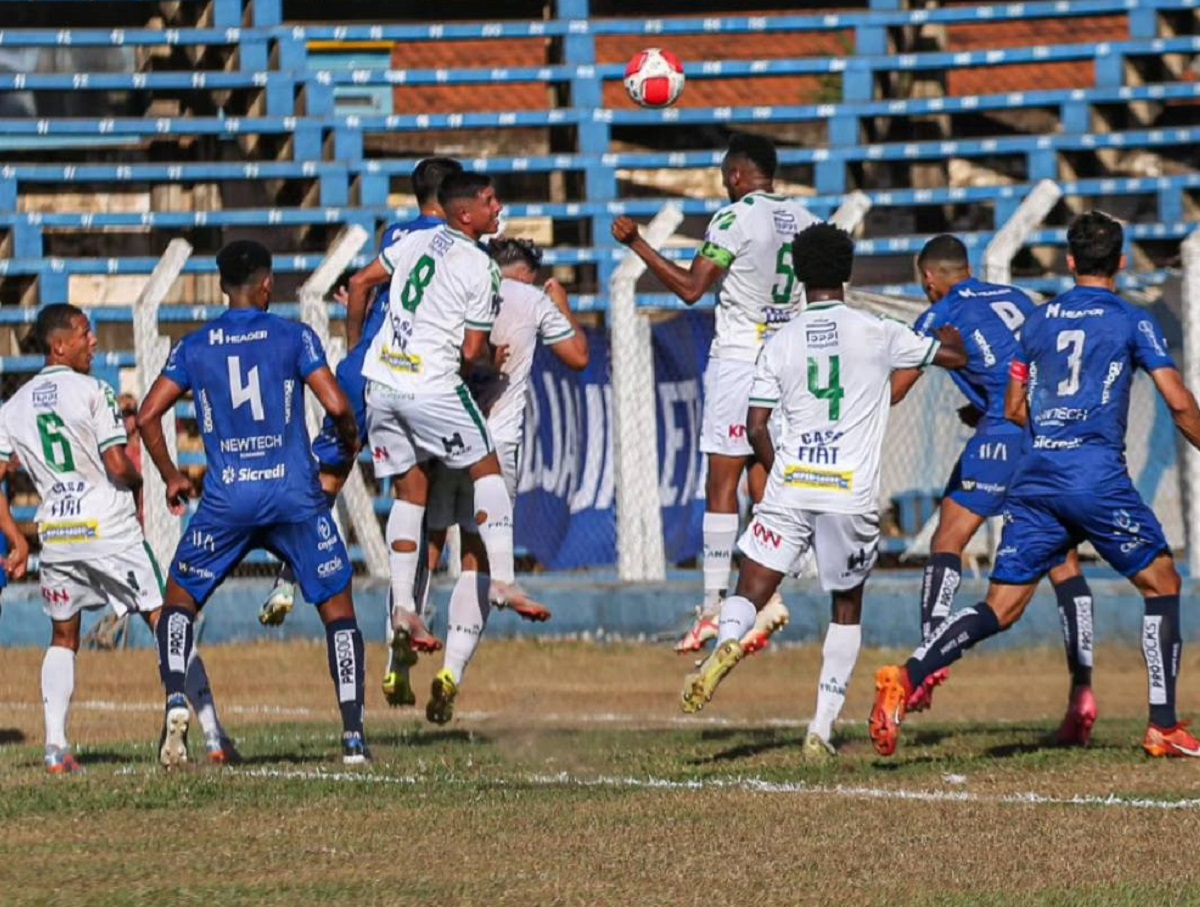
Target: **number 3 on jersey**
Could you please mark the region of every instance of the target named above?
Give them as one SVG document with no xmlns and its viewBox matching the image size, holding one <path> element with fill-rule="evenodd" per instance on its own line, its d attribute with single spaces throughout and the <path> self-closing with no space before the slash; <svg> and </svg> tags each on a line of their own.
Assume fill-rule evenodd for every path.
<svg viewBox="0 0 1200 907">
<path fill-rule="evenodd" d="M 265 413 L 261 394 L 258 367 L 254 366 L 250 369 L 243 384 L 239 356 L 230 356 L 227 360 L 229 385 L 232 405 L 235 410 L 246 403 L 250 403 L 252 418 L 256 421 L 264 421 Z"/>
<path fill-rule="evenodd" d="M 832 354 L 826 361 L 828 380 L 823 386 L 820 381 L 820 361 L 815 357 L 807 357 L 807 384 L 809 392 L 817 399 L 828 401 L 828 419 L 832 422 L 839 421 L 841 402 L 845 394 L 840 382 L 840 357 Z"/>
<path fill-rule="evenodd" d="M 1057 384 L 1057 396 L 1072 396 L 1080 390 L 1080 376 L 1086 333 L 1081 330 L 1063 330 L 1057 335 L 1056 348 L 1058 352 L 1067 352 L 1067 360 L 1068 376 Z"/>
</svg>

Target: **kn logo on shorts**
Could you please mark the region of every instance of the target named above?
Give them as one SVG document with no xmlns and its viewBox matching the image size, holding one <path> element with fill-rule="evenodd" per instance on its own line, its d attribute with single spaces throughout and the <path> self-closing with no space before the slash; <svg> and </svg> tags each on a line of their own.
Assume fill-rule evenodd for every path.
<svg viewBox="0 0 1200 907">
<path fill-rule="evenodd" d="M 746 434 L 746 426 L 743 424 L 732 424 L 728 426 L 728 437 L 731 439 L 735 439 L 740 440 L 745 438 Z"/>
<path fill-rule="evenodd" d="M 752 532 L 754 537 L 764 544 L 772 548 L 777 549 L 781 546 L 782 538 L 780 534 L 767 529 L 760 523 L 755 522 L 752 525 Z"/>
</svg>

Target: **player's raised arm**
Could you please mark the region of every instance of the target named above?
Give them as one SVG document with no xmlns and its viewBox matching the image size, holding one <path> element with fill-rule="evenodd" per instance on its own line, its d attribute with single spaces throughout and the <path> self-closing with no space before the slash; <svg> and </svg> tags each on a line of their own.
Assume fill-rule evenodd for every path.
<svg viewBox="0 0 1200 907">
<path fill-rule="evenodd" d="M 964 367 L 968 362 L 968 356 L 964 342 L 958 330 L 952 326 L 948 325 L 933 330 L 933 334 L 940 343 L 931 360 L 933 364 L 945 369 L 956 369 Z"/>
<path fill-rule="evenodd" d="M 589 363 L 589 349 L 586 335 L 570 309 L 569 300 L 565 289 L 556 279 L 549 279 L 543 288 L 546 295 L 554 304 L 557 311 L 554 315 L 556 321 L 560 321 L 559 325 L 548 325 L 544 318 L 539 328 L 543 334 L 544 341 L 560 361 L 575 371 L 583 371 Z M 563 330 L 562 320 L 569 326 L 570 331 Z"/>
<path fill-rule="evenodd" d="M 179 470 L 170 455 L 162 426 L 162 417 L 172 410 L 178 400 L 183 396 L 185 389 L 164 374 L 157 379 L 143 401 L 137 415 L 136 423 L 144 451 L 148 454 L 162 478 L 166 488 L 166 497 L 170 511 L 175 515 L 182 515 L 186 509 L 186 503 L 192 484 Z M 169 369 L 179 353 L 178 345 L 167 365 Z"/>
<path fill-rule="evenodd" d="M 1192 391 L 1186 386 L 1180 373 L 1174 367 L 1162 367 L 1149 372 L 1155 385 L 1171 413 L 1176 426 L 1193 447 L 1200 449 L 1200 408 Z"/>
<path fill-rule="evenodd" d="M 690 268 L 686 269 L 664 257 L 641 236 L 638 226 L 631 218 L 620 216 L 613 222 L 612 236 L 644 261 L 651 272 L 673 293 L 688 305 L 694 304 L 711 289 L 732 261 L 732 255 L 725 250 L 707 242 L 693 259 Z"/>
<path fill-rule="evenodd" d="M 386 264 L 382 254 L 351 277 L 348 284 L 348 298 L 346 304 L 346 318 L 347 345 L 351 350 L 357 345 L 361 338 L 371 292 L 376 287 L 390 280 L 392 272 Z"/>
<path fill-rule="evenodd" d="M 334 422 L 343 448 L 351 455 L 357 454 L 359 443 L 358 429 L 351 403 L 327 365 L 322 365 L 309 373 L 304 379 L 325 411 Z"/>
</svg>

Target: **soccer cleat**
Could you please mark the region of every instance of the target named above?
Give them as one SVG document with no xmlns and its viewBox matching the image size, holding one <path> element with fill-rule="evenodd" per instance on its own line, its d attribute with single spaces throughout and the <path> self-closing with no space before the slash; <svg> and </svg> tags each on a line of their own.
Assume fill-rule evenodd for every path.
<svg viewBox="0 0 1200 907">
<path fill-rule="evenodd" d="M 898 743 L 901 724 L 906 714 L 907 702 L 912 693 L 911 685 L 906 670 L 903 666 L 886 666 L 878 671 L 875 678 L 876 694 L 869 720 L 869 731 L 876 753 L 887 757 L 894 753 Z"/>
<path fill-rule="evenodd" d="M 243 760 L 233 741 L 226 736 L 223 735 L 206 740 L 206 747 L 208 762 L 213 765 L 229 766 L 241 764 Z"/>
<path fill-rule="evenodd" d="M 418 655 L 411 648 L 398 650 L 393 648 L 389 669 L 383 680 L 382 687 L 385 698 L 389 706 L 396 707 L 412 706 L 416 704 L 416 697 L 410 682 L 410 669 L 417 663 Z"/>
<path fill-rule="evenodd" d="M 549 609 L 530 598 L 518 584 L 511 584 L 493 580 L 489 587 L 489 601 L 495 608 L 511 610 L 523 619 L 533 622 L 544 622 L 550 619 L 552 615 Z"/>
<path fill-rule="evenodd" d="M 392 649 L 398 656 L 406 652 L 425 653 L 436 652 L 442 648 L 442 643 L 429 630 L 419 615 L 414 612 L 394 608 L 391 616 L 393 629 Z"/>
<path fill-rule="evenodd" d="M 374 761 L 371 753 L 365 742 L 362 732 L 347 732 L 343 733 L 342 746 L 342 760 L 344 765 L 360 765 L 369 764 Z"/>
<path fill-rule="evenodd" d="M 188 760 L 187 743 L 187 735 L 190 718 L 190 713 L 186 697 L 179 693 L 168 696 L 159 751 L 160 762 L 164 768 L 171 770 L 186 764 Z"/>
<path fill-rule="evenodd" d="M 709 641 L 718 638 L 718 624 L 722 601 L 718 600 L 711 608 L 696 608 L 694 621 L 681 639 L 674 647 L 675 651 L 681 654 L 701 651 Z"/>
<path fill-rule="evenodd" d="M 712 698 L 717 688 L 723 679 L 744 656 L 744 652 L 739 641 L 731 639 L 717 647 L 703 662 L 697 671 L 688 675 L 684 682 L 681 707 L 685 713 L 699 712 Z"/>
<path fill-rule="evenodd" d="M 1142 747 L 1151 757 L 1200 757 L 1200 741 L 1187 731 L 1190 722 L 1178 722 L 1173 728 L 1162 728 L 1152 724 L 1148 726 Z"/>
<path fill-rule="evenodd" d="M 837 757 L 837 750 L 831 743 L 810 730 L 804 740 L 801 751 L 803 760 L 808 763 L 815 764 L 828 763 Z"/>
<path fill-rule="evenodd" d="M 1086 747 L 1090 741 L 1091 731 L 1097 717 L 1097 708 L 1094 695 L 1090 687 L 1080 686 L 1072 691 L 1068 709 L 1056 734 L 1056 743 L 1061 746 Z"/>
<path fill-rule="evenodd" d="M 292 610 L 294 605 L 295 587 L 293 583 L 278 581 L 272 589 L 267 599 L 261 605 L 258 617 L 260 623 L 264 626 L 278 626 L 283 624 L 287 616 Z"/>
<path fill-rule="evenodd" d="M 84 771 L 83 767 L 67 747 L 47 746 L 45 752 L 44 760 L 47 773 L 54 775 L 80 773 Z"/>
<path fill-rule="evenodd" d="M 759 652 L 768 645 L 770 637 L 788 624 L 790 617 L 787 607 L 777 591 L 758 613 L 753 628 L 740 641 L 745 654 L 753 654 Z"/>
<path fill-rule="evenodd" d="M 928 710 L 932 705 L 932 697 L 934 689 L 948 681 L 949 668 L 942 668 L 929 675 L 912 693 L 909 697 L 906 706 L 906 712 L 920 712 Z"/>
<path fill-rule="evenodd" d="M 426 707 L 426 717 L 430 722 L 441 725 L 449 722 L 453 716 L 454 701 L 458 693 L 458 685 L 449 669 L 443 669 L 437 673 L 432 683 L 430 699 Z"/>
</svg>

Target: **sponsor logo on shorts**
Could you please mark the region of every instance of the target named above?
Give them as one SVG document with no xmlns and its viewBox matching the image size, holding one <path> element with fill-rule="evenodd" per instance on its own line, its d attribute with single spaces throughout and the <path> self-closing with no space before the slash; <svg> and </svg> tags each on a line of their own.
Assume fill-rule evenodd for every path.
<svg viewBox="0 0 1200 907">
<path fill-rule="evenodd" d="M 337 546 L 340 540 L 338 534 L 334 531 L 334 527 L 331 521 L 325 515 L 318 518 L 317 529 L 318 533 L 321 538 L 317 545 L 318 550 L 324 552 L 328 552 Z"/>
<path fill-rule="evenodd" d="M 190 541 L 192 546 L 210 553 L 215 553 L 215 542 L 212 534 L 195 528 L 190 534 Z"/>
<path fill-rule="evenodd" d="M 193 576 L 207 580 L 211 580 L 215 578 L 215 574 L 210 570 L 182 561 L 176 561 L 176 569 L 181 575 L 188 576 Z"/>
<path fill-rule="evenodd" d="M 751 526 L 751 530 L 754 537 L 762 543 L 774 549 L 779 549 L 782 543 L 782 539 L 781 535 L 766 528 L 759 522 L 755 521 Z"/>
<path fill-rule="evenodd" d="M 995 494 L 999 495 L 1005 493 L 1007 486 L 1002 484 L 979 482 L 975 480 L 965 479 L 960 483 L 963 491 L 978 491 L 990 494 Z"/>
<path fill-rule="evenodd" d="M 70 603 L 71 597 L 69 590 L 63 587 L 51 589 L 44 586 L 41 589 L 41 594 L 45 602 L 51 605 L 66 605 Z"/>
<path fill-rule="evenodd" d="M 331 559 L 322 563 L 317 566 L 317 574 L 322 579 L 326 579 L 335 574 L 344 568 L 344 562 L 340 555 L 336 555 Z"/>
<path fill-rule="evenodd" d="M 1018 552 L 1018 547 L 1010 545 L 1002 547 L 997 551 L 997 560 L 1004 557 L 1015 556 Z"/>
<path fill-rule="evenodd" d="M 172 672 L 177 672 L 181 673 L 186 671 L 186 661 L 184 653 L 186 636 L 189 622 L 184 614 L 173 613 L 168 616 L 167 634 L 167 651 L 168 669 Z"/>
<path fill-rule="evenodd" d="M 1143 629 L 1142 644 L 1149 682 L 1149 704 L 1154 705 L 1165 705 L 1167 701 L 1164 654 L 1162 650 L 1162 617 L 1146 615 L 1143 619 Z"/>
<path fill-rule="evenodd" d="M 849 492 L 853 490 L 853 472 L 837 472 L 822 470 L 799 466 L 790 466 L 785 469 L 784 476 L 785 485 L 794 487 L 836 492 Z"/>
<path fill-rule="evenodd" d="M 380 462 L 390 459 L 388 450 L 383 447 L 377 446 L 372 449 L 372 458 L 374 462 Z"/>
<path fill-rule="evenodd" d="M 40 528 L 39 534 L 43 544 L 77 544 L 96 540 L 101 537 L 96 519 L 95 520 L 75 521 L 51 523 L 43 523 Z"/>
<path fill-rule="evenodd" d="M 740 440 L 746 438 L 746 428 L 745 424 L 732 424 L 728 426 L 727 431 L 728 438 Z"/>
<path fill-rule="evenodd" d="M 447 457 L 466 452 L 468 446 L 464 441 L 460 432 L 454 432 L 450 437 L 441 437 L 440 439 Z"/>
<path fill-rule="evenodd" d="M 352 630 L 337 630 L 334 635 L 334 648 L 337 670 L 339 702 L 353 702 L 356 698 L 356 675 L 357 667 Z"/>
<path fill-rule="evenodd" d="M 1008 458 L 1008 446 L 1006 442 L 997 441 L 993 442 L 986 442 L 980 445 L 978 449 L 978 456 L 980 460 L 1007 462 Z"/>
</svg>

